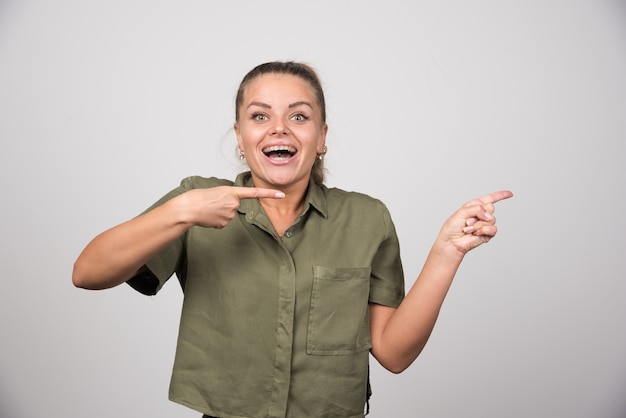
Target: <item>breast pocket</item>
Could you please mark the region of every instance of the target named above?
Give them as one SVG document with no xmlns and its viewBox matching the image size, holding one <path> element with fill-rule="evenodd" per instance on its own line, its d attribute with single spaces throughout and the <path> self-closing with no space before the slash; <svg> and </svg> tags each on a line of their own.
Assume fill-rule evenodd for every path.
<svg viewBox="0 0 626 418">
<path fill-rule="evenodd" d="M 307 338 L 307 353 L 321 355 L 343 355 L 357 353 L 371 348 L 371 338 L 369 324 L 368 302 L 370 278 L 371 271 L 369 267 L 359 268 L 328 268 L 320 266 L 313 266 L 313 281 Z"/>
</svg>

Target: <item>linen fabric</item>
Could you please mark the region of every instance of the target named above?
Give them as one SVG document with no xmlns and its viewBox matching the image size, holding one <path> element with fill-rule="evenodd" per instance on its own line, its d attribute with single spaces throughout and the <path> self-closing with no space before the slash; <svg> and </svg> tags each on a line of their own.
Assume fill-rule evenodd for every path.
<svg viewBox="0 0 626 418">
<path fill-rule="evenodd" d="M 404 296 L 404 280 L 398 240 L 389 212 L 383 203 L 366 195 L 318 185 L 311 180 L 302 212 L 281 239 L 277 234 L 257 199 L 243 199 L 234 219 L 223 229 L 193 227 L 147 263 L 148 273 L 129 280 L 130 285 L 144 294 L 154 295 L 175 272 L 184 292 L 183 306 L 169 396 L 171 400 L 206 414 L 222 418 L 293 417 L 326 417 L 363 418 L 368 381 L 369 351 L 371 347 L 369 302 L 397 307 Z M 229 185 L 254 187 L 250 172 L 239 174 L 234 182 L 215 178 L 190 177 L 152 206 L 149 210 L 191 189 Z"/>
</svg>

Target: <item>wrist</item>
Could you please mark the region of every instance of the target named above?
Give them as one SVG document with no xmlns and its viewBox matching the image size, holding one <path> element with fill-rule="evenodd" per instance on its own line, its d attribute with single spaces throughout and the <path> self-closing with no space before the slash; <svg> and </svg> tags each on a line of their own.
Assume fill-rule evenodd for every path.
<svg viewBox="0 0 626 418">
<path fill-rule="evenodd" d="M 186 193 L 175 197 L 170 200 L 163 205 L 163 209 L 167 211 L 167 216 L 172 225 L 177 225 L 188 229 L 195 225 L 193 211 L 189 201 L 189 197 Z"/>
<path fill-rule="evenodd" d="M 456 263 L 460 263 L 463 259 L 466 253 L 466 252 L 460 250 L 458 247 L 448 240 L 443 239 L 439 236 L 431 248 L 431 253 L 439 258 L 443 259 L 447 262 Z"/>
</svg>

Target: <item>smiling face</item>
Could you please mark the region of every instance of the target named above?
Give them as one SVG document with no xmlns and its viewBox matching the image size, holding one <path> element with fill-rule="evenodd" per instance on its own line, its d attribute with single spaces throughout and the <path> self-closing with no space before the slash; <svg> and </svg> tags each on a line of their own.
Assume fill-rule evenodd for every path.
<svg viewBox="0 0 626 418">
<path fill-rule="evenodd" d="M 308 82 L 295 75 L 270 73 L 258 76 L 248 84 L 238 110 L 239 118 L 234 127 L 237 137 L 240 150 L 244 152 L 256 186 L 277 188 L 286 192 L 292 189 L 304 190 L 308 185 L 312 167 L 318 154 L 322 153 L 324 148 L 327 126 L 322 120 L 322 114 L 314 92 Z"/>
</svg>

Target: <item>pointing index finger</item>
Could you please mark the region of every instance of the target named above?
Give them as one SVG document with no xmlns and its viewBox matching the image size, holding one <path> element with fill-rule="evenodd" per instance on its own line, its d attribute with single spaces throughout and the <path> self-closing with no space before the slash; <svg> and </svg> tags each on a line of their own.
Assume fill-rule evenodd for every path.
<svg viewBox="0 0 626 418">
<path fill-rule="evenodd" d="M 273 189 L 260 188 L 250 187 L 235 187 L 235 195 L 240 199 L 266 198 L 282 199 L 286 195 L 281 191 Z"/>
<path fill-rule="evenodd" d="M 503 190 L 503 191 L 494 192 L 484 196 L 478 199 L 480 202 L 487 204 L 492 204 L 502 200 L 507 199 L 513 196 L 512 192 L 507 190 Z"/>
</svg>

